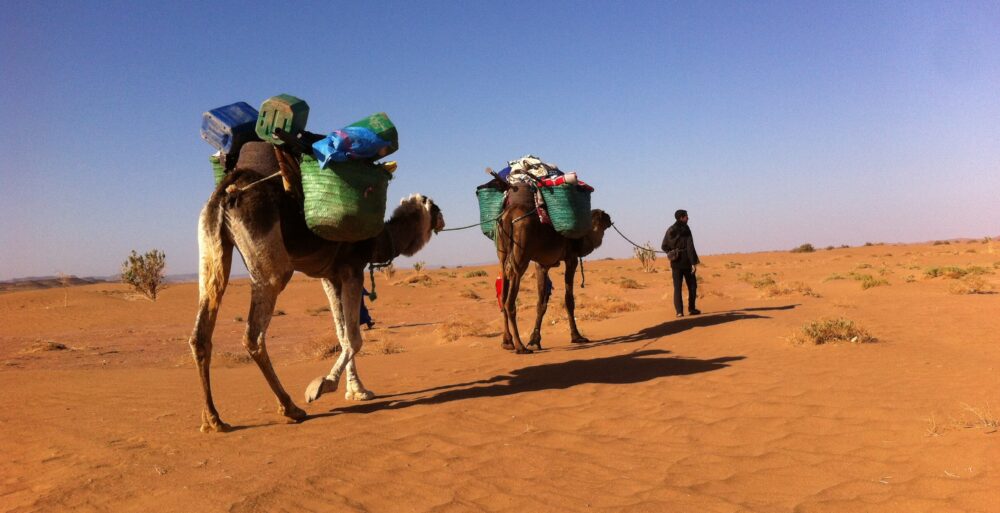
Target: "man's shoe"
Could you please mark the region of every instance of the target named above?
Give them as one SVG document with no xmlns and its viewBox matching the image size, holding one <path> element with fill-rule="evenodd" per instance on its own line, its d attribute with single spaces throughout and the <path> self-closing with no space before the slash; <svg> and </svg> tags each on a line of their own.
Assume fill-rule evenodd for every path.
<svg viewBox="0 0 1000 513">
<path fill-rule="evenodd" d="M 700 315 L 701 313 L 701 311 L 696 309 L 692 309 L 688 311 L 690 315 Z"/>
<path fill-rule="evenodd" d="M 680 312 L 676 314 L 677 319 L 678 318 L 681 318 L 685 315 L 681 312 Z"/>
</svg>

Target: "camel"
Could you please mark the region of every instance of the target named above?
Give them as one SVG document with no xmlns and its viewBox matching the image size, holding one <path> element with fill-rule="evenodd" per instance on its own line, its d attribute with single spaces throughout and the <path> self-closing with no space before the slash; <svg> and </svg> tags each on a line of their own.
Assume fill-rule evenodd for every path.
<svg viewBox="0 0 1000 513">
<path fill-rule="evenodd" d="M 568 239 L 557 233 L 551 224 L 542 224 L 535 212 L 535 206 L 530 187 L 524 184 L 510 186 L 507 203 L 497 223 L 497 253 L 503 274 L 503 284 L 501 300 L 505 323 L 502 349 L 513 349 L 519 354 L 533 353 L 532 348 L 541 350 L 541 326 L 549 298 L 545 286 L 549 269 L 558 266 L 560 262 L 565 262 L 565 305 L 569 321 L 571 343 L 584 343 L 589 341 L 578 330 L 574 316 L 575 306 L 573 290 L 576 269 L 580 258 L 589 255 L 602 244 L 604 233 L 612 224 L 610 216 L 598 208 L 591 211 L 591 231 L 579 239 Z M 534 329 L 527 347 L 522 343 L 517 324 L 516 301 L 522 277 L 530 262 L 535 262 L 538 296 Z"/>
<path fill-rule="evenodd" d="M 364 387 L 358 375 L 354 359 L 362 345 L 359 316 L 364 270 L 367 263 L 388 261 L 400 255 L 411 256 L 422 248 L 436 232 L 444 228 L 444 217 L 436 204 L 425 196 L 414 194 L 402 200 L 380 234 L 374 238 L 358 242 L 332 242 L 316 236 L 306 227 L 301 201 L 284 191 L 279 180 L 257 181 L 274 171 L 241 168 L 239 164 L 220 183 L 201 212 L 199 220 L 199 307 L 193 332 L 189 342 L 200 377 L 205 399 L 201 432 L 223 432 L 232 429 L 220 417 L 212 398 L 210 375 L 213 330 L 230 273 L 234 246 L 239 249 L 251 277 L 251 302 L 243 344 L 264 375 L 279 404 L 279 413 L 296 422 L 305 419 L 306 413 L 295 405 L 282 386 L 272 366 L 266 349 L 265 335 L 278 297 L 296 271 L 320 279 L 328 300 L 342 352 L 329 373 L 314 380 L 306 389 L 305 398 L 308 403 L 337 388 L 341 376 L 346 370 L 347 378 L 345 398 L 349 400 L 370 400 L 375 395 Z"/>
</svg>

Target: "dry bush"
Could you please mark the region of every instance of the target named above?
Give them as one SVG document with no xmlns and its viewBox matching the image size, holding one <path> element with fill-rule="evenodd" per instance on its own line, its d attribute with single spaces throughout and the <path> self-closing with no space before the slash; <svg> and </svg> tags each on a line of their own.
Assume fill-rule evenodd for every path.
<svg viewBox="0 0 1000 513">
<path fill-rule="evenodd" d="M 479 270 L 469 271 L 465 273 L 464 278 L 488 277 L 488 273 L 484 270 Z"/>
<path fill-rule="evenodd" d="M 641 284 L 635 280 L 627 277 L 619 277 L 616 281 L 616 279 L 607 280 L 611 283 L 616 284 L 621 288 L 624 289 L 642 289 L 646 287 L 642 284 Z"/>
<path fill-rule="evenodd" d="M 492 327 L 480 322 L 472 322 L 464 320 L 452 319 L 441 324 L 435 331 L 442 340 L 450 342 L 466 337 L 493 337 L 501 334 Z"/>
<path fill-rule="evenodd" d="M 972 415 L 973 420 L 965 422 L 964 427 L 971 428 L 980 428 L 987 429 L 991 431 L 996 431 L 1000 425 L 1000 421 L 992 412 L 988 403 L 982 408 L 978 408 L 967 404 L 963 404 L 964 411 Z"/>
<path fill-rule="evenodd" d="M 643 247 L 634 247 L 634 256 L 638 259 L 643 272 L 649 273 L 655 271 L 656 252 L 648 241 Z"/>
<path fill-rule="evenodd" d="M 481 299 L 481 296 L 472 289 L 463 289 L 459 294 L 460 297 L 468 299 L 477 300 Z"/>
<path fill-rule="evenodd" d="M 994 272 L 988 268 L 980 266 L 971 266 L 964 268 L 956 266 L 942 266 L 929 268 L 925 272 L 925 277 L 930 278 L 944 277 L 950 279 L 959 279 L 969 275 L 976 276 L 986 274 L 991 274 Z"/>
<path fill-rule="evenodd" d="M 576 315 L 578 320 L 603 320 L 609 318 L 614 314 L 635 311 L 639 307 L 634 303 L 614 296 L 596 297 L 593 303 L 589 301 L 577 302 L 576 308 L 576 312 L 584 311 Z"/>
<path fill-rule="evenodd" d="M 415 274 L 408 277 L 398 281 L 394 282 L 393 285 L 414 285 L 419 284 L 430 287 L 433 283 L 433 279 L 429 275 L 421 274 Z"/>
<path fill-rule="evenodd" d="M 775 285 L 777 282 L 774 277 L 774 273 L 765 273 L 759 276 L 752 272 L 746 272 L 738 276 L 738 280 L 749 284 L 756 289 L 761 289 Z"/>
<path fill-rule="evenodd" d="M 943 245 L 950 245 L 950 242 L 946 240 L 937 240 L 939 241 L 934 241 L 933 244 L 934 246 Z"/>
<path fill-rule="evenodd" d="M 872 264 L 868 263 L 861 263 L 856 266 L 855 269 L 868 269 L 873 267 Z"/>
<path fill-rule="evenodd" d="M 120 278 L 122 282 L 130 286 L 137 292 L 155 302 L 158 291 L 164 281 L 165 253 L 154 248 L 143 255 L 139 255 L 134 249 L 121 266 Z"/>
<path fill-rule="evenodd" d="M 847 278 L 846 277 L 838 273 L 834 273 L 830 275 L 823 281 L 827 282 L 829 281 L 844 280 Z"/>
<path fill-rule="evenodd" d="M 876 338 L 865 329 L 857 325 L 851 320 L 844 318 L 839 318 L 813 321 L 803 326 L 790 340 L 797 345 L 818 345 L 845 342 L 862 344 L 877 342 Z"/>
<path fill-rule="evenodd" d="M 404 352 L 403 346 L 395 342 L 387 340 L 369 340 L 363 345 L 361 350 L 358 354 L 361 356 L 384 355 L 398 354 Z"/>
<path fill-rule="evenodd" d="M 304 356 L 313 359 L 327 359 L 336 355 L 341 351 L 341 347 L 335 334 L 326 334 L 310 340 L 298 346 L 298 351 Z"/>
<path fill-rule="evenodd" d="M 423 269 L 425 268 L 426 264 L 424 261 L 418 261 L 413 263 L 413 267 L 414 271 L 418 274 L 420 274 Z"/>
<path fill-rule="evenodd" d="M 907 283 L 911 283 L 916 281 L 916 277 L 914 275 L 910 274 L 905 277 L 904 280 Z"/>
<path fill-rule="evenodd" d="M 805 243 L 791 250 L 792 253 L 808 253 L 815 252 L 814 246 L 810 243 Z"/>
<path fill-rule="evenodd" d="M 213 355 L 213 360 L 220 361 L 224 364 L 235 365 L 245 365 L 253 362 L 252 358 L 248 353 L 244 352 L 221 351 Z"/>
<path fill-rule="evenodd" d="M 866 277 L 861 280 L 861 288 L 865 290 L 876 287 L 883 286 L 889 286 L 890 284 L 887 280 L 880 278 L 875 278 L 869 275 L 865 275 Z"/>
<path fill-rule="evenodd" d="M 385 265 L 378 268 L 378 272 L 384 275 L 387 279 L 391 279 L 395 276 L 396 272 L 395 266 L 391 261 Z"/>
<path fill-rule="evenodd" d="M 727 269 L 738 269 L 742 267 L 742 264 L 738 262 L 732 261 L 725 263 L 724 266 Z"/>
<path fill-rule="evenodd" d="M 763 297 L 771 297 L 786 296 L 794 294 L 799 294 L 803 296 L 814 297 L 821 297 L 820 295 L 812 290 L 810 286 L 802 282 L 793 282 L 789 284 L 778 284 L 765 288 L 762 294 Z"/>
<path fill-rule="evenodd" d="M 970 294 L 990 294 L 994 287 L 978 276 L 974 275 L 969 275 L 953 283 L 949 287 L 949 292 L 953 294 L 963 295 Z"/>
<path fill-rule="evenodd" d="M 824 248 L 824 249 L 828 251 L 836 249 L 835 248 L 835 247 L 831 245 Z"/>
</svg>

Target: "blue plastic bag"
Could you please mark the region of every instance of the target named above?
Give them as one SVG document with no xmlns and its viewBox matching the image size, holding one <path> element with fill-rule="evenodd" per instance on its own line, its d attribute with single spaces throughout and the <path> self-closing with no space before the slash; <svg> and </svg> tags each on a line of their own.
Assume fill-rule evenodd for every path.
<svg viewBox="0 0 1000 513">
<path fill-rule="evenodd" d="M 361 127 L 348 127 L 335 131 L 323 139 L 313 144 L 313 153 L 322 168 L 328 168 L 330 163 L 352 160 L 377 159 L 385 155 L 391 143 L 380 138 L 370 129 Z"/>
</svg>

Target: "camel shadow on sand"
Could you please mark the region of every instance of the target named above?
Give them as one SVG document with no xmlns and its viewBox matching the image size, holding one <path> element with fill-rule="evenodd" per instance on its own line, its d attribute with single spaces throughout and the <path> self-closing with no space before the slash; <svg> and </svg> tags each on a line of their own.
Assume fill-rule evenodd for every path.
<svg viewBox="0 0 1000 513">
<path fill-rule="evenodd" d="M 574 351 L 607 345 L 648 341 L 679 333 L 696 328 L 709 327 L 732 322 L 755 319 L 767 319 L 771 317 L 751 312 L 792 310 L 799 305 L 796 304 L 771 307 L 754 307 L 687 317 L 663 322 L 643 329 L 634 333 L 558 348 L 567 351 Z"/>
<path fill-rule="evenodd" d="M 383 410 L 400 409 L 413 406 L 438 404 L 461 400 L 512 395 L 516 394 L 549 390 L 561 390 L 584 384 L 606 384 L 621 385 L 638 383 L 665 377 L 687 375 L 713 371 L 728 367 L 730 362 L 742 360 L 745 356 L 728 356 L 704 360 L 669 356 L 670 352 L 656 349 L 598 358 L 564 361 L 524 367 L 492 378 L 385 396 L 372 402 L 337 408 L 327 413 L 309 416 L 313 418 L 345 413 L 367 413 Z"/>
</svg>

